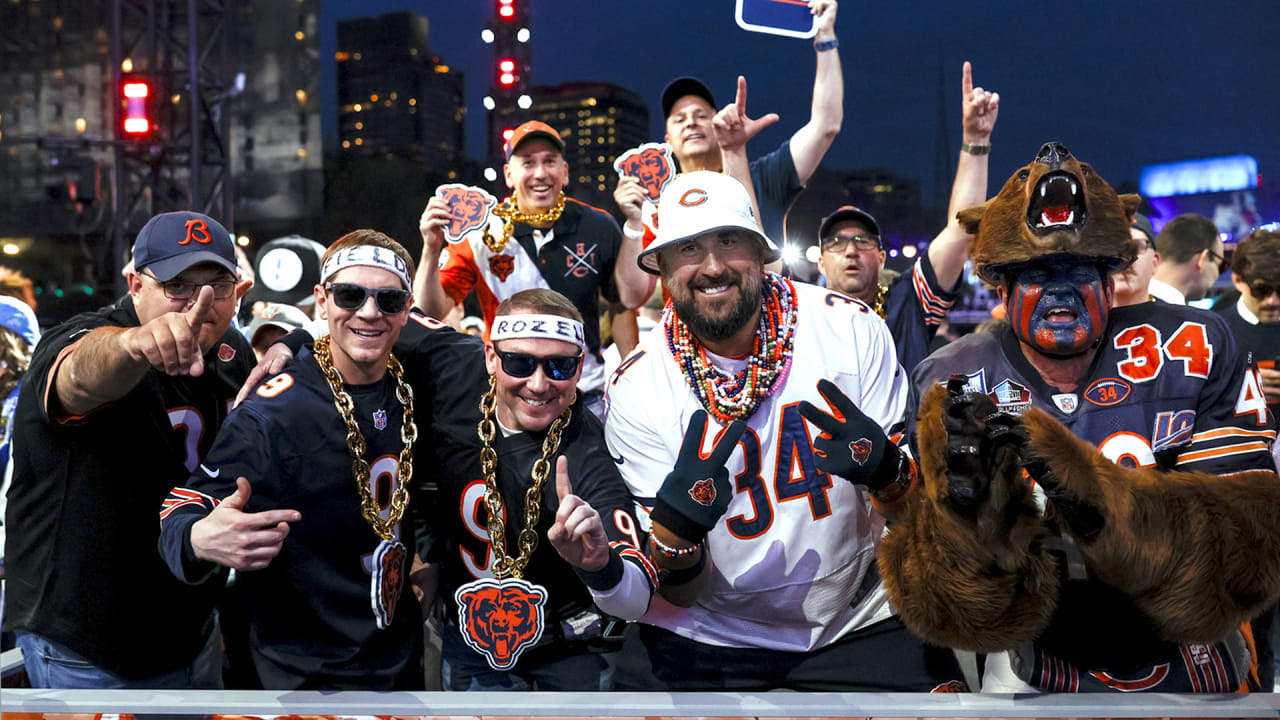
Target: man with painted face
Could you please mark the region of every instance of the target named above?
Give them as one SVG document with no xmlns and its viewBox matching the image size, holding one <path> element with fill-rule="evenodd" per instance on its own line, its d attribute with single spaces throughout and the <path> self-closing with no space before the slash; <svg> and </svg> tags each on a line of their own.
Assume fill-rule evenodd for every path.
<svg viewBox="0 0 1280 720">
<path fill-rule="evenodd" d="M 1274 436 L 1254 369 L 1220 317 L 1194 308 L 1152 303 L 1115 307 L 1112 275 L 1134 260 L 1128 220 L 1140 198 L 1119 195 L 1059 143 L 1048 143 L 1033 162 L 1013 176 L 994 200 L 960 214 L 978 235 L 972 254 L 977 273 L 996 286 L 1011 326 L 995 334 L 973 334 L 948 345 L 922 361 L 911 377 L 916 400 L 950 378 L 955 388 L 942 420 L 950 434 L 946 471 L 959 478 L 988 477 L 968 469 L 991 462 L 986 433 L 996 410 L 1014 416 L 1038 407 L 1079 437 L 1097 445 L 1098 453 L 1123 466 L 1224 475 L 1250 470 L 1275 472 L 1266 441 Z M 1097 579 L 1067 551 L 1061 565 L 1063 577 L 1049 626 L 1024 645 L 990 656 L 984 691 L 1155 690 L 1165 692 L 1232 692 L 1244 685 L 1251 653 L 1239 632 L 1202 644 L 1179 644 L 1165 639 L 1130 597 Z M 1110 514 L 1051 492 L 1046 490 L 1068 537 L 1091 539 Z M 994 490 L 962 486 L 950 494 L 950 507 L 972 513 Z M 926 410 L 908 427 L 919 458 Z M 911 543 L 890 533 L 889 547 Z M 1062 547 L 1064 537 L 1050 538 L 1048 547 Z M 927 622 L 913 628 L 929 637 Z M 969 648 L 988 641 L 968 637 Z"/>
</svg>

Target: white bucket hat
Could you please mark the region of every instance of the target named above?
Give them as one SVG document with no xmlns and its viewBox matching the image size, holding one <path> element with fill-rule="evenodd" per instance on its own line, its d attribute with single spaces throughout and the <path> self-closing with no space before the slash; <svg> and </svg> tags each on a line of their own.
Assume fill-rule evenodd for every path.
<svg viewBox="0 0 1280 720">
<path fill-rule="evenodd" d="M 696 171 L 681 174 L 667 186 L 659 200 L 657 238 L 637 257 L 641 269 L 653 274 L 660 274 L 656 254 L 663 248 L 719 230 L 740 229 L 748 232 L 763 244 L 765 264 L 779 260 L 780 250 L 762 231 L 755 217 L 749 195 L 740 182 L 724 174 L 707 171 Z"/>
</svg>

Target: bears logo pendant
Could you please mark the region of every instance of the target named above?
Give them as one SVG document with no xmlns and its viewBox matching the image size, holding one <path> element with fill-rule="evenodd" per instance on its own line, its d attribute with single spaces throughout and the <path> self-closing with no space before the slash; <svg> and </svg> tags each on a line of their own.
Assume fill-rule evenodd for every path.
<svg viewBox="0 0 1280 720">
<path fill-rule="evenodd" d="M 373 557 L 372 565 L 371 596 L 372 606 L 378 629 L 384 630 L 391 626 L 397 602 L 400 597 L 404 579 L 404 566 L 407 550 L 403 544 L 394 540 L 383 540 L 379 545 Z"/>
<path fill-rule="evenodd" d="M 493 669 L 503 671 L 511 669 L 525 650 L 537 644 L 544 630 L 544 608 L 548 595 L 545 588 L 522 579 L 499 580 L 488 578 L 465 583 L 454 593 L 458 607 L 458 624 L 464 641 L 474 650 L 482 655 Z"/>
</svg>

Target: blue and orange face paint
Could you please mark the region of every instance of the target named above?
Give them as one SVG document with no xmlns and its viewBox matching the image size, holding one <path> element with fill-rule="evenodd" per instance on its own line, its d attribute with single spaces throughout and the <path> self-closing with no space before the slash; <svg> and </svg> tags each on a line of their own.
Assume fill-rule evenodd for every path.
<svg viewBox="0 0 1280 720">
<path fill-rule="evenodd" d="M 1018 338 L 1040 352 L 1051 356 L 1073 356 L 1089 350 L 1102 334 L 1108 317 L 1105 278 L 1093 262 L 1053 261 L 1021 271 L 1013 281 L 1008 294 L 1009 311 L 1008 317 Z M 1048 317 L 1052 311 L 1065 311 L 1074 314 L 1075 318 L 1067 320 L 1053 320 Z"/>
</svg>

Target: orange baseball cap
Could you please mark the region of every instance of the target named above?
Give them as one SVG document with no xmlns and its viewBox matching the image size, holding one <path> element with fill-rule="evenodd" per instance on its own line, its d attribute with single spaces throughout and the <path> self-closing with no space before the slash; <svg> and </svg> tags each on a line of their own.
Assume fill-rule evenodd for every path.
<svg viewBox="0 0 1280 720">
<path fill-rule="evenodd" d="M 521 144 L 529 139 L 542 138 L 551 142 L 559 152 L 563 153 L 564 145 L 558 133 L 550 126 L 543 122 L 534 120 L 523 123 L 514 130 L 506 145 L 506 157 L 508 161 Z"/>
</svg>

